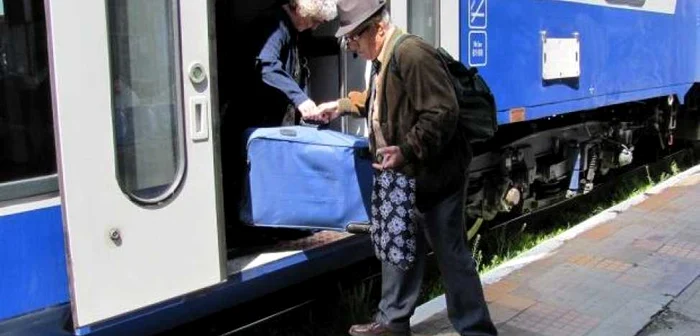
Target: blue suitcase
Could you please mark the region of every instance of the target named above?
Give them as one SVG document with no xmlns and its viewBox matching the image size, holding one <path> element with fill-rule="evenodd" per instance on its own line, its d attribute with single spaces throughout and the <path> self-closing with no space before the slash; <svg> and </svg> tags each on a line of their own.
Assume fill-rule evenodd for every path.
<svg viewBox="0 0 700 336">
<path fill-rule="evenodd" d="M 345 231 L 350 223 L 367 223 L 372 183 L 372 167 L 366 139 L 333 131 L 301 126 L 249 129 L 246 140 L 248 169 L 240 215 L 241 220 L 248 225 L 266 227 L 317 229 Z"/>
</svg>

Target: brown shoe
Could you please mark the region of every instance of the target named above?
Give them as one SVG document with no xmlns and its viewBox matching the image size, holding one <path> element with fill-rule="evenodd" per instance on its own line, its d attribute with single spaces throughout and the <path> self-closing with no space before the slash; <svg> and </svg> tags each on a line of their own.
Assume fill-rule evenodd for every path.
<svg viewBox="0 0 700 336">
<path fill-rule="evenodd" d="M 385 326 L 378 322 L 373 322 L 368 324 L 354 325 L 349 329 L 349 334 L 353 336 L 411 336 L 411 331 L 401 332 L 393 331 L 389 329 Z"/>
</svg>

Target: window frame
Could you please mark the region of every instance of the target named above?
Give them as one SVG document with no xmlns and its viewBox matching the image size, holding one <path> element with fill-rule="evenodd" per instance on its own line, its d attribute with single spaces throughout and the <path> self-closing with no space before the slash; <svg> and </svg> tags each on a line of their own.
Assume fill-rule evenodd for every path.
<svg viewBox="0 0 700 336">
<path fill-rule="evenodd" d="M 433 42 L 433 46 L 438 47 L 440 46 L 441 36 L 441 9 L 440 0 L 429 0 L 433 2 L 433 12 L 435 17 L 434 20 L 434 29 L 435 39 Z M 413 8 L 411 0 L 406 0 L 406 14 L 407 16 L 406 27 L 409 32 L 413 33 L 411 25 L 412 21 L 412 16 L 415 10 Z"/>
<path fill-rule="evenodd" d="M 116 144 L 117 140 L 116 123 L 112 129 L 115 145 L 114 149 L 115 167 L 115 178 L 122 192 L 134 203 L 144 206 L 158 206 L 173 199 L 177 193 L 178 189 L 183 185 L 187 169 L 186 131 L 185 126 L 186 121 L 185 116 L 184 80 L 182 54 L 182 38 L 180 29 L 181 25 L 180 15 L 181 5 L 179 0 L 168 0 L 171 9 L 170 21 L 172 25 L 173 39 L 172 45 L 174 54 L 172 58 L 173 64 L 175 91 L 174 97 L 177 98 L 174 102 L 176 122 L 173 129 L 177 131 L 177 136 L 172 139 L 178 143 L 178 150 L 173 152 L 178 158 L 174 177 L 168 188 L 154 197 L 150 198 L 140 197 L 126 188 L 126 183 L 119 172 L 119 158 Z M 108 36 L 108 51 L 110 62 L 109 74 L 111 82 L 115 79 L 112 64 L 113 58 L 112 41 L 111 36 Z M 109 11 L 111 0 L 105 0 L 105 13 L 108 33 L 111 33 L 111 20 Z M 117 120 L 113 102 L 111 112 L 113 120 Z M 114 90 L 111 91 L 110 98 L 114 102 Z"/>
<path fill-rule="evenodd" d="M 34 176 L 25 176 L 0 182 L 0 204 L 6 202 L 24 199 L 32 197 L 56 193 L 59 191 L 58 182 L 58 165 L 55 172 L 41 173 Z M 49 45 L 51 31 L 48 31 L 47 13 L 42 5 L 41 10 L 44 15 L 44 24 L 46 28 L 47 37 L 45 41 L 46 45 L 46 51 L 47 65 L 51 62 L 50 58 Z M 0 21 L 4 22 L 7 21 L 7 1 L 0 0 Z M 53 91 L 49 87 L 49 98 L 51 102 L 49 113 L 51 116 L 52 125 L 55 130 L 55 121 L 53 118 L 53 107 L 54 103 L 53 96 Z M 57 164 L 58 158 L 55 148 L 56 144 L 56 135 L 54 130 L 52 143 L 54 148 L 54 164 Z M 53 76 L 49 72 L 48 77 Z M 48 67 L 46 71 L 51 71 Z"/>
</svg>

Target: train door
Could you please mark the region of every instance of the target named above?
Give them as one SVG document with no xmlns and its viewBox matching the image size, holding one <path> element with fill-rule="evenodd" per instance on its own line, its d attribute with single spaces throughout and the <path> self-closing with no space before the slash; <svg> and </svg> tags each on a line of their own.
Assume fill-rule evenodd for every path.
<svg viewBox="0 0 700 336">
<path fill-rule="evenodd" d="M 460 39 L 459 35 L 460 31 L 460 0 L 392 0 L 390 6 L 391 14 L 393 22 L 401 28 L 413 34 L 420 36 L 437 47 L 442 47 L 447 51 L 456 59 L 460 58 Z M 476 11 L 480 13 L 485 13 L 488 0 L 471 0 L 468 3 L 472 11 Z"/>
<path fill-rule="evenodd" d="M 59 174 L 73 319 L 76 328 L 86 326 L 219 283 L 225 278 L 225 252 L 218 185 L 219 173 L 214 129 L 212 63 L 210 59 L 210 3 L 206 0 L 65 0 L 46 2 L 49 26 L 50 55 Z"/>
</svg>

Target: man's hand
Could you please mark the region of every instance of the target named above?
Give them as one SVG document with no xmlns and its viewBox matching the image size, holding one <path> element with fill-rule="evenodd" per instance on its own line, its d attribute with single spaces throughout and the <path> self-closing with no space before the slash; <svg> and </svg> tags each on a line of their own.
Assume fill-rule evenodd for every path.
<svg viewBox="0 0 700 336">
<path fill-rule="evenodd" d="M 308 99 L 301 104 L 297 107 L 297 108 L 300 112 L 303 119 L 308 120 L 312 120 L 312 117 L 315 116 L 317 107 L 315 103 L 310 99 Z"/>
<path fill-rule="evenodd" d="M 317 114 L 324 122 L 328 123 L 334 120 L 340 116 L 339 106 L 337 101 L 331 101 L 333 102 L 328 102 L 318 105 L 317 110 Z"/>
<path fill-rule="evenodd" d="M 395 169 L 401 167 L 405 163 L 405 159 L 399 147 L 397 146 L 390 146 L 386 147 L 377 149 L 377 156 L 381 157 L 382 161 L 381 163 L 373 163 L 373 167 L 378 170 Z"/>
</svg>

